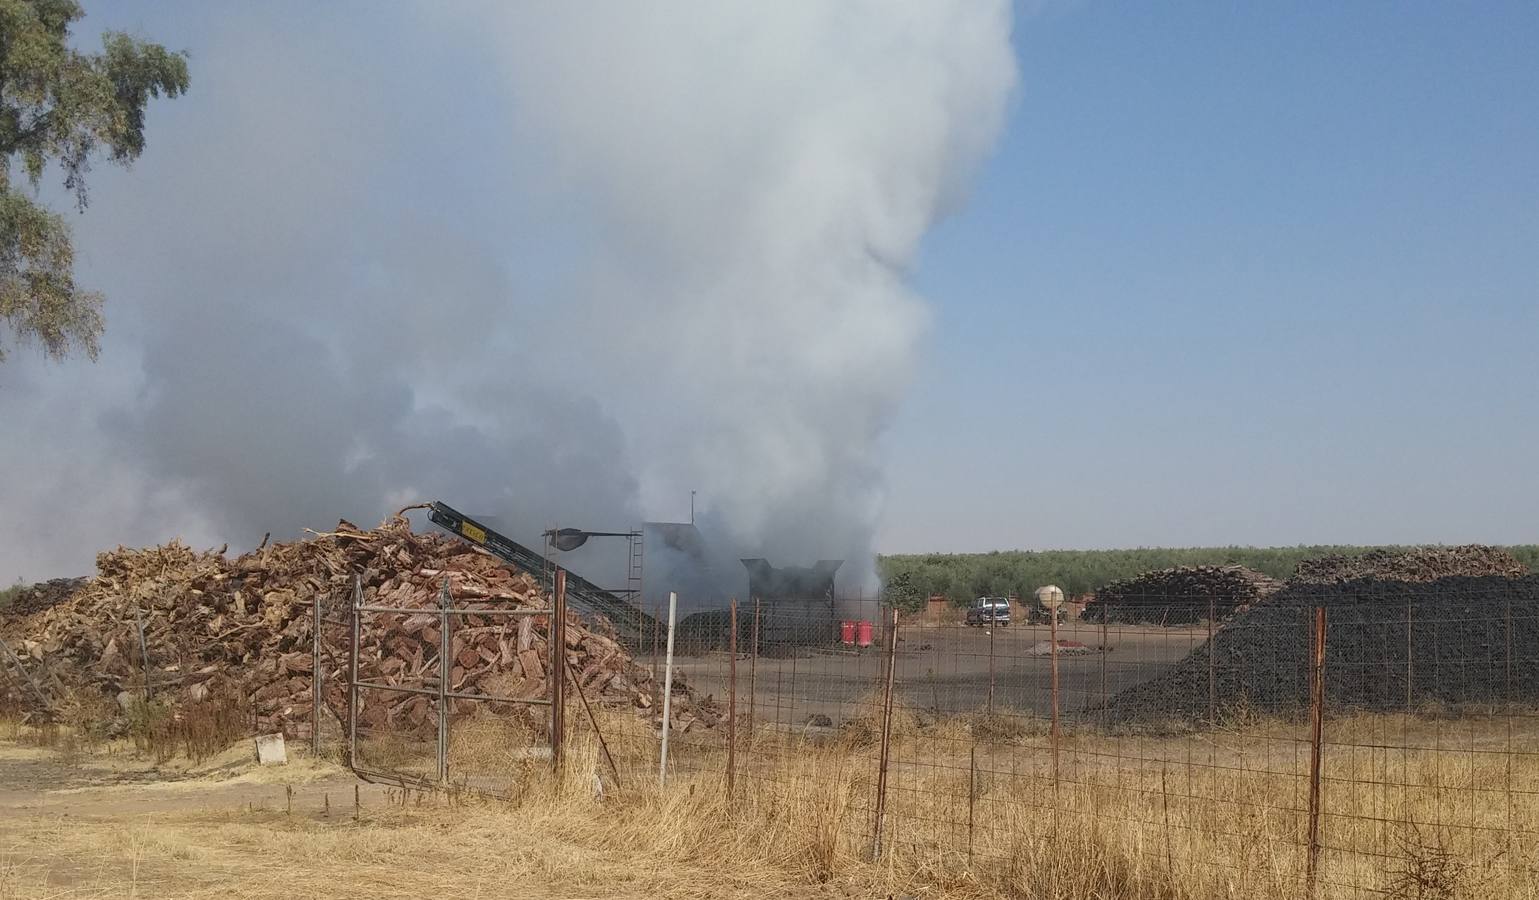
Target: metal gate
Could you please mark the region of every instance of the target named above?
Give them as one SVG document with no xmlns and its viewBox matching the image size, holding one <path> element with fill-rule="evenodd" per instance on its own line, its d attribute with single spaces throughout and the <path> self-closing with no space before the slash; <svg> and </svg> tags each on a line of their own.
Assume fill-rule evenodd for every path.
<svg viewBox="0 0 1539 900">
<path fill-rule="evenodd" d="M 538 767 L 560 765 L 564 724 L 564 653 L 566 607 L 565 572 L 557 569 L 551 602 L 539 607 L 512 607 L 509 601 L 486 598 L 455 605 L 448 573 L 441 584 L 436 607 L 397 607 L 365 603 L 360 578 L 355 576 L 348 625 L 347 650 L 346 765 L 363 779 L 417 788 L 443 788 L 509 799 L 518 792 L 517 776 Z M 541 696 L 519 696 L 468 690 L 454 683 L 455 658 L 466 646 L 460 639 L 471 616 L 513 635 L 545 624 L 544 683 Z M 436 641 L 435 656 L 424 660 L 415 683 L 385 683 L 392 647 L 413 646 L 415 653 Z M 400 627 L 405 620 L 433 616 L 432 625 L 414 636 Z M 520 707 L 546 710 L 543 715 L 506 715 Z M 529 740 L 529 724 L 538 721 L 537 742 Z M 379 649 L 378 659 L 364 660 L 372 645 Z M 369 681 L 359 671 L 366 666 L 375 670 Z"/>
</svg>

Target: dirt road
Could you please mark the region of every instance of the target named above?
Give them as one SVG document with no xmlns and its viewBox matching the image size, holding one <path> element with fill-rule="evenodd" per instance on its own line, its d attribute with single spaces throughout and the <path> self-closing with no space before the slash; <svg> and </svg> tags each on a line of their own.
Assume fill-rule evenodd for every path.
<svg viewBox="0 0 1539 900">
<path fill-rule="evenodd" d="M 1051 708 L 1051 661 L 1046 652 L 1050 635 L 1048 626 L 1015 626 L 988 630 L 950 626 L 903 626 L 897 656 L 896 689 L 900 705 L 941 716 L 984 710 L 1023 715 L 1048 715 Z M 883 655 L 880 646 L 864 650 L 804 649 L 788 657 L 738 661 L 739 708 L 746 712 L 751 683 L 755 716 L 784 725 L 801 725 L 811 717 L 827 717 L 833 725 L 870 711 L 863 705 L 882 689 Z M 1206 628 L 1108 628 L 1104 641 L 1100 627 L 1076 622 L 1059 626 L 1059 640 L 1084 645 L 1084 649 L 1064 652 L 1059 657 L 1060 709 L 1069 719 L 1120 690 L 1150 678 L 1200 645 L 1207 638 Z M 727 653 L 677 658 L 676 665 L 695 689 L 719 697 L 726 695 L 730 665 Z"/>
<path fill-rule="evenodd" d="M 355 777 L 338 767 L 301 760 L 283 769 L 256 769 L 244 760 L 245 746 L 200 765 L 160 768 L 125 754 L 94 754 L 78 758 L 49 749 L 0 742 L 0 819 L 11 821 L 24 816 L 69 817 L 111 817 L 183 811 L 294 810 L 307 814 L 313 806 L 317 816 L 329 806 L 335 816 L 351 815 Z M 384 788 L 361 783 L 360 800 L 382 801 Z"/>
</svg>

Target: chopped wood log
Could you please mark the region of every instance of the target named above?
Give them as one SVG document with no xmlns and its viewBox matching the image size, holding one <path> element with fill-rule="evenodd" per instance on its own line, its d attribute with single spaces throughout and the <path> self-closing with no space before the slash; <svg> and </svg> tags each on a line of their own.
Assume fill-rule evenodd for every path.
<svg viewBox="0 0 1539 900">
<path fill-rule="evenodd" d="M 1283 585 L 1265 575 L 1237 565 L 1222 566 L 1184 566 L 1150 572 L 1112 583 L 1098 589 L 1082 615 L 1088 620 L 1161 625 L 1187 624 L 1209 617 L 1227 618 L 1274 593 Z"/>
<path fill-rule="evenodd" d="M 540 680 L 544 679 L 544 666 L 540 656 L 536 651 L 531 649 L 523 651 L 518 654 L 522 675 L 527 679 Z"/>
<path fill-rule="evenodd" d="M 1299 562 L 1296 571 L 1296 581 L 1313 584 L 1331 584 L 1362 578 L 1401 582 L 1422 583 L 1449 577 L 1477 577 L 1490 575 L 1513 578 L 1528 574 L 1528 567 L 1506 550 L 1483 545 L 1464 545 L 1451 547 L 1433 546 L 1396 550 L 1376 549 L 1357 555 L 1331 555 Z"/>
<path fill-rule="evenodd" d="M 400 514 L 369 532 L 342 520 L 335 529 L 301 541 L 272 543 L 231 560 L 221 552 L 199 552 L 179 542 L 137 550 L 120 547 L 97 555 L 97 576 L 58 587 L 39 607 L 0 619 L 0 632 L 24 648 L 42 678 L 65 689 L 99 690 L 110 697 L 145 680 L 162 687 L 160 698 L 177 706 L 231 698 L 250 705 L 259 725 L 293 735 L 310 727 L 315 606 L 322 610 L 323 705 L 340 721 L 345 721 L 354 577 L 361 579 L 363 604 L 421 612 L 360 614 L 359 680 L 436 691 L 439 678 L 440 590 L 447 577 L 456 607 L 477 611 L 454 617 L 448 673 L 451 689 L 546 700 L 549 615 L 498 616 L 492 611 L 514 609 L 549 610 L 549 601 L 534 578 L 461 541 L 437 534 L 415 534 Z M 650 671 L 636 664 L 601 620 L 568 614 L 565 655 L 588 698 L 656 720 Z M 436 728 L 436 702 L 426 695 L 360 691 L 359 725 L 425 734 Z M 712 700 L 695 698 L 681 682 L 673 688 L 679 722 L 715 726 L 723 717 Z M 28 706 L 35 702 L 0 683 L 0 697 Z M 528 707 L 496 703 L 492 712 L 528 714 Z M 456 714 L 469 714 L 477 704 L 455 702 Z M 140 652 L 138 624 L 142 619 L 146 652 Z"/>
</svg>

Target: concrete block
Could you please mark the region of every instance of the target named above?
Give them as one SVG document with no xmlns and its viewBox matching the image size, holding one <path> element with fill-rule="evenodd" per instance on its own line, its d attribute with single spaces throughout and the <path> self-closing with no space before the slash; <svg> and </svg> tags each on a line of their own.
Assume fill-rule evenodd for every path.
<svg viewBox="0 0 1539 900">
<path fill-rule="evenodd" d="M 259 765 L 287 765 L 287 757 L 283 734 L 281 732 L 267 735 L 260 735 L 255 738 L 255 746 Z"/>
</svg>

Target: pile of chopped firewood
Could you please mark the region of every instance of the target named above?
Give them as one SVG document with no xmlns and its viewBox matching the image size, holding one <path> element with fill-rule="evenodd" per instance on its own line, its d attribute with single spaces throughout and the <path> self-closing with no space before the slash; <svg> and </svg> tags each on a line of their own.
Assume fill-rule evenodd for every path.
<svg viewBox="0 0 1539 900">
<path fill-rule="evenodd" d="M 1528 573 L 1527 567 L 1506 550 L 1484 545 L 1431 546 L 1402 549 L 1376 549 L 1357 555 L 1331 555 L 1299 562 L 1296 577 L 1298 581 L 1316 584 L 1327 584 L 1362 578 L 1414 582 L 1426 582 L 1448 577 L 1480 577 L 1485 576 L 1520 577 Z"/>
<path fill-rule="evenodd" d="M 1184 566 L 1149 572 L 1100 587 L 1082 614 L 1086 620 L 1165 625 L 1186 624 L 1213 616 L 1225 618 L 1279 590 L 1281 583 L 1265 575 L 1238 565 L 1219 566 Z"/>
<path fill-rule="evenodd" d="M 361 585 L 362 605 L 421 611 L 359 615 L 359 682 L 425 689 L 424 694 L 360 690 L 359 727 L 417 733 L 436 727 L 441 632 L 440 593 L 446 581 L 454 609 L 467 611 L 451 617 L 448 686 L 453 693 L 537 699 L 550 697 L 549 599 L 532 575 L 514 570 L 470 544 L 439 535 L 414 533 L 400 513 L 372 531 L 341 522 L 335 531 L 300 541 L 270 544 L 231 560 L 221 552 L 197 552 L 178 542 L 140 550 L 119 548 L 98 555 L 98 575 L 65 600 L 34 615 L 6 620 L 0 629 L 47 694 L 97 690 L 127 706 L 146 692 L 173 705 L 234 699 L 249 706 L 255 728 L 306 736 L 311 720 L 315 605 L 320 603 L 323 704 L 336 721 L 346 720 L 355 576 Z M 590 702 L 656 717 L 661 705 L 649 669 L 635 664 L 601 617 L 588 622 L 569 612 L 565 632 L 568 697 L 577 685 Z M 709 697 L 698 699 L 676 679 L 672 708 L 675 728 L 716 725 L 723 716 Z M 526 705 L 454 698 L 450 714 L 466 715 L 479 705 L 508 714 L 532 709 Z M 544 615 L 477 615 L 475 611 L 514 608 L 547 610 Z"/>
</svg>

